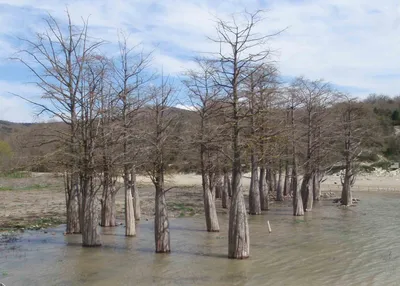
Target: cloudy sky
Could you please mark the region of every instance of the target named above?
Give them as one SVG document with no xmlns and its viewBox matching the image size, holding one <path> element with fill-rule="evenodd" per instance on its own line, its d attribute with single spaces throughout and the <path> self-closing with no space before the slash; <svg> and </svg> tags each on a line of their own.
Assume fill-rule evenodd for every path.
<svg viewBox="0 0 400 286">
<path fill-rule="evenodd" d="M 223 18 L 246 9 L 251 12 L 260 9 L 267 10 L 266 17 L 259 29 L 264 32 L 273 32 L 286 28 L 285 32 L 270 42 L 283 77 L 287 79 L 300 75 L 313 79 L 323 78 L 342 90 L 361 97 L 373 92 L 393 95 L 400 94 L 400 2 L 395 0 L 223 0 L 113 0 L 78 0 L 74 1 L 44 0 L 0 0 L 0 119 L 21 122 L 38 121 L 31 106 L 8 94 L 12 92 L 28 97 L 34 98 L 40 95 L 35 87 L 28 83 L 34 80 L 25 68 L 7 59 L 22 46 L 17 37 L 30 38 L 36 32 L 40 32 L 43 27 L 43 19 L 48 12 L 61 21 L 65 21 L 65 11 L 67 6 L 75 23 L 89 16 L 90 34 L 115 43 L 119 37 L 117 31 L 124 31 L 130 34 L 130 42 L 135 43 L 142 43 L 148 50 L 155 50 L 153 65 L 163 67 L 164 72 L 173 75 L 178 75 L 185 69 L 191 66 L 190 60 L 196 52 L 209 51 L 215 48 L 206 38 L 215 34 L 213 18 L 217 16 Z"/>
</svg>

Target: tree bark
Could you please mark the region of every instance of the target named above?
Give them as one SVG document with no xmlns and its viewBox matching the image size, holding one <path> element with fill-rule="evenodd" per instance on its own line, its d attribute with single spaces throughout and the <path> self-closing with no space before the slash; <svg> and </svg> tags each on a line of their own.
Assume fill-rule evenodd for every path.
<svg viewBox="0 0 400 286">
<path fill-rule="evenodd" d="M 242 188 L 241 181 L 241 172 L 233 172 L 232 179 L 233 184 L 232 189 L 237 191 L 234 191 L 231 203 L 229 219 L 229 235 L 228 256 L 229 258 L 240 259 L 248 258 L 250 254 L 250 246 L 249 229 Z"/>
<path fill-rule="evenodd" d="M 129 181 L 129 172 L 125 166 L 126 169 L 124 173 L 125 173 L 124 185 L 125 193 L 125 236 L 135 236 L 136 234 L 135 218 L 134 213 L 133 201 L 131 188 L 131 184 Z"/>
<path fill-rule="evenodd" d="M 266 180 L 263 179 L 266 177 L 266 171 L 265 167 L 261 167 L 260 169 L 259 178 L 259 186 L 260 198 L 260 202 L 261 210 L 264 211 L 268 211 L 269 209 L 269 200 L 268 191 L 266 185 Z"/>
<path fill-rule="evenodd" d="M 66 196 L 66 205 L 67 209 L 66 214 L 66 234 L 74 234 L 81 233 L 80 213 L 79 204 L 79 200 L 78 198 L 80 189 L 79 184 L 79 179 L 77 175 L 73 174 L 66 174 L 65 180 Z"/>
<path fill-rule="evenodd" d="M 84 247 L 93 247 L 101 245 L 100 235 L 98 225 L 99 225 L 98 216 L 98 206 L 94 188 L 94 178 L 89 176 L 84 178 L 82 182 L 82 192 L 83 196 L 82 213 L 82 243 Z"/>
<path fill-rule="evenodd" d="M 281 183 L 282 179 L 282 163 L 280 159 L 279 164 L 278 177 L 276 187 L 277 196 L 276 200 L 279 201 L 283 201 L 282 192 L 282 187 Z"/>
<path fill-rule="evenodd" d="M 228 207 L 229 195 L 228 189 L 229 187 L 230 182 L 229 181 L 229 175 L 226 173 L 224 173 L 224 178 L 222 194 L 222 208 L 226 209 Z"/>
<path fill-rule="evenodd" d="M 261 208 L 260 195 L 259 182 L 258 173 L 257 160 L 256 156 L 252 153 L 251 160 L 251 177 L 249 195 L 249 214 L 252 215 L 256 215 L 261 214 Z"/>
<path fill-rule="evenodd" d="M 284 182 L 283 195 L 286 197 L 291 195 L 290 188 L 290 174 L 289 163 L 287 162 L 285 162 L 285 171 Z"/>
<path fill-rule="evenodd" d="M 302 199 L 302 203 L 303 205 L 304 211 L 308 211 L 310 196 L 310 194 L 312 198 L 312 192 L 310 192 L 310 183 L 312 179 L 312 174 L 311 174 L 307 172 L 307 173 L 304 174 L 302 182 L 300 191 Z"/>
<path fill-rule="evenodd" d="M 293 215 L 296 216 L 303 216 L 304 214 L 304 212 L 303 203 L 300 191 L 297 185 L 297 175 L 296 166 L 293 166 L 292 171 L 292 180 L 291 184 L 293 196 Z"/>
<path fill-rule="evenodd" d="M 313 190 L 314 200 L 319 201 L 321 197 L 320 179 L 320 175 L 319 171 L 316 171 L 313 178 Z"/>
<path fill-rule="evenodd" d="M 132 168 L 131 175 L 131 189 L 133 201 L 134 212 L 134 216 L 136 221 L 139 221 L 141 217 L 141 211 L 140 202 L 139 191 L 137 187 L 136 173 L 135 168 Z"/>
<path fill-rule="evenodd" d="M 348 162 L 347 160 L 345 168 L 345 173 L 344 178 L 342 183 L 342 187 L 341 204 L 347 206 L 351 205 L 352 203 L 351 181 L 352 179 L 351 168 L 351 164 L 349 160 Z"/>
<path fill-rule="evenodd" d="M 222 184 L 220 176 L 216 175 L 215 192 L 215 198 L 219 199 L 222 198 Z"/>
<path fill-rule="evenodd" d="M 218 219 L 216 209 L 214 197 L 209 187 L 206 187 L 204 191 L 204 204 L 206 223 L 207 231 L 210 232 L 219 232 L 220 228 L 219 227 Z"/>
<path fill-rule="evenodd" d="M 169 222 L 167 212 L 167 208 L 164 190 L 160 181 L 156 184 L 155 210 L 154 232 L 155 234 L 155 253 L 171 253 L 170 245 Z"/>
<path fill-rule="evenodd" d="M 232 198 L 232 184 L 230 176 L 228 174 L 228 179 L 227 177 L 228 183 L 228 192 L 229 198 Z"/>
<path fill-rule="evenodd" d="M 116 198 L 115 186 L 111 183 L 103 186 L 103 192 L 101 202 L 101 220 L 100 225 L 103 227 L 112 227 L 116 226 L 116 217 L 115 196 Z"/>
</svg>

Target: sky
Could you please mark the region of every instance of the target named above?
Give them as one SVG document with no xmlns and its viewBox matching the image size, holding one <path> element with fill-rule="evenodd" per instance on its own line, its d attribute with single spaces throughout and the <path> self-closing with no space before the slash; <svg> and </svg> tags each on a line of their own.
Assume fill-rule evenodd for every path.
<svg viewBox="0 0 400 286">
<path fill-rule="evenodd" d="M 17 122 L 38 122 L 46 119 L 35 116 L 35 108 L 10 93 L 14 93 L 34 100 L 40 97 L 40 91 L 32 84 L 34 77 L 21 65 L 9 59 L 22 47 L 19 38 L 33 39 L 35 33 L 43 31 L 45 17 L 49 13 L 62 23 L 66 20 L 65 12 L 68 7 L 74 23 L 78 24 L 89 16 L 89 33 L 112 43 L 118 42 L 118 31 L 122 31 L 129 35 L 130 44 L 142 44 L 145 49 L 154 51 L 152 65 L 162 67 L 164 73 L 177 78 L 185 69 L 193 67 L 192 57 L 201 52 L 215 51 L 215 45 L 206 38 L 215 35 L 215 17 L 229 19 L 230 15 L 244 11 L 265 10 L 264 21 L 258 26 L 258 32 L 272 33 L 285 29 L 283 33 L 269 41 L 268 45 L 273 51 L 273 59 L 278 65 L 283 78 L 288 80 L 301 75 L 311 79 L 325 79 L 340 90 L 362 98 L 371 93 L 382 93 L 390 95 L 400 95 L 400 1 L 394 0 L 228 0 L 215 1 L 207 0 L 78 0 L 74 1 L 44 0 L 0 0 L 0 120 L 7 120 Z M 106 52 L 113 55 L 114 51 L 111 44 Z"/>
</svg>

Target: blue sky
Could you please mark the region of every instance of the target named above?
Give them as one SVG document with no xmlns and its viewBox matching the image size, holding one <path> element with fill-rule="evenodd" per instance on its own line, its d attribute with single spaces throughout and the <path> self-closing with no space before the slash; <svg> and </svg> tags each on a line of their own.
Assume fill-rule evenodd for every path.
<svg viewBox="0 0 400 286">
<path fill-rule="evenodd" d="M 22 66 L 8 60 L 21 45 L 17 37 L 30 38 L 36 32 L 40 32 L 44 26 L 42 20 L 48 12 L 61 21 L 65 20 L 66 4 L 76 24 L 81 18 L 90 16 L 89 24 L 92 34 L 114 43 L 118 40 L 118 30 L 129 31 L 131 44 L 142 43 L 146 50 L 155 50 L 153 66 L 162 66 L 165 73 L 177 75 L 187 68 L 193 67 L 190 59 L 196 52 L 215 50 L 215 46 L 206 39 L 207 35 L 214 36 L 213 16 L 227 18 L 232 13 L 248 10 L 264 9 L 268 10 L 265 20 L 258 30 L 264 32 L 273 32 L 288 27 L 284 33 L 270 42 L 283 77 L 289 79 L 296 76 L 303 75 L 311 79 L 323 78 L 342 90 L 361 97 L 373 92 L 394 95 L 400 94 L 400 2 L 393 0 L 246 0 L 213 1 L 209 0 L 156 0 L 104 1 L 82 0 L 77 1 L 41 0 L 0 0 L 0 119 L 24 122 L 44 120 L 35 117 L 33 108 L 16 97 L 10 96 L 9 91 L 31 98 L 38 98 L 40 94 L 35 86 L 28 84 L 33 79 Z M 113 53 L 111 45 L 108 52 Z"/>
</svg>

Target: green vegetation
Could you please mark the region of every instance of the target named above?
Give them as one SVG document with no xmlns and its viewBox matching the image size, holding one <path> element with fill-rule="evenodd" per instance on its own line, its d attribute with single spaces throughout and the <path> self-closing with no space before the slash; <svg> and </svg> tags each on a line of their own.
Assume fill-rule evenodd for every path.
<svg viewBox="0 0 400 286">
<path fill-rule="evenodd" d="M 11 223 L 2 229 L 0 229 L 0 231 L 6 231 L 9 233 L 13 231 L 14 230 L 38 230 L 47 228 L 60 225 L 65 223 L 65 220 L 57 217 L 44 217 L 31 221 L 20 221 L 12 223 Z"/>
<path fill-rule="evenodd" d="M 195 212 L 191 205 L 188 206 L 183 203 L 177 203 L 173 202 L 166 204 L 174 211 L 179 211 L 179 217 L 191 216 L 195 215 Z"/>
<path fill-rule="evenodd" d="M 30 178 L 32 177 L 32 173 L 31 172 L 23 171 L 14 171 L 10 172 L 6 172 L 0 173 L 0 177 L 7 178 L 17 179 L 24 178 Z"/>
<path fill-rule="evenodd" d="M 0 187 L 0 191 L 9 191 L 16 190 L 25 191 L 36 190 L 40 190 L 45 189 L 50 187 L 52 185 L 46 184 L 43 185 L 39 184 L 32 184 L 34 185 L 30 185 L 22 187 L 3 186 Z"/>
</svg>

